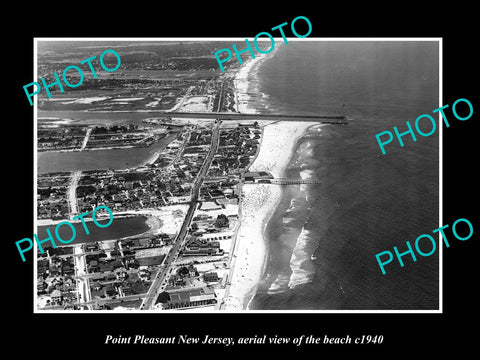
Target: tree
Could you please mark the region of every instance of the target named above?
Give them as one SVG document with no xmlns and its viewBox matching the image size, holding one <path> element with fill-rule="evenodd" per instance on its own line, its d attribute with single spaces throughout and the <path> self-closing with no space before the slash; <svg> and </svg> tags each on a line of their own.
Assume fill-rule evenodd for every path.
<svg viewBox="0 0 480 360">
<path fill-rule="evenodd" d="M 178 270 L 178 275 L 182 276 L 180 277 L 185 277 L 189 275 L 189 271 L 187 267 L 184 266 L 182 267 Z"/>
<path fill-rule="evenodd" d="M 218 228 L 228 227 L 229 225 L 229 221 L 227 216 L 223 214 L 219 214 L 215 222 L 215 226 Z"/>
</svg>

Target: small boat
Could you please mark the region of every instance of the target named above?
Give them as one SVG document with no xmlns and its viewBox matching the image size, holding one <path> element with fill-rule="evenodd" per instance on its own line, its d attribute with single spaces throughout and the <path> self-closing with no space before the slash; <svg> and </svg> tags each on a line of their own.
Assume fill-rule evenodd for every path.
<svg viewBox="0 0 480 360">
<path fill-rule="evenodd" d="M 318 258 L 317 257 L 316 255 L 315 255 L 320 246 L 320 244 L 318 244 L 316 248 L 313 253 L 312 252 L 311 259 L 312 261 Z"/>
</svg>

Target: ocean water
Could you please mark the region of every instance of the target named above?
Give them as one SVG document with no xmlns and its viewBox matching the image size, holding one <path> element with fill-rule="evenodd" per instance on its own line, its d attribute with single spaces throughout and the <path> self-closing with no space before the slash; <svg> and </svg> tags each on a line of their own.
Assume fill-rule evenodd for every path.
<svg viewBox="0 0 480 360">
<path fill-rule="evenodd" d="M 438 250 L 430 257 L 417 256 L 417 262 L 404 256 L 405 268 L 395 261 L 386 266 L 387 275 L 382 275 L 374 254 L 397 247 L 401 252 L 406 250 L 405 240 L 413 243 L 418 236 L 439 227 L 439 130 L 429 137 L 418 137 L 417 142 L 405 137 L 405 148 L 396 143 L 386 147 L 387 155 L 382 155 L 374 134 L 397 127 L 406 130 L 405 120 L 413 123 L 416 117 L 438 107 L 439 79 L 438 46 L 437 42 L 326 42 L 290 42 L 259 66 L 250 91 L 257 94 L 252 104 L 261 112 L 346 114 L 350 120 L 349 126 L 327 125 L 313 125 L 298 142 L 285 175 L 290 178 L 313 178 L 321 180 L 321 184 L 284 186 L 280 203 L 267 226 L 268 256 L 264 277 L 249 305 L 249 309 L 276 310 L 308 309 L 323 310 L 433 310 L 439 308 L 439 261 Z"/>
</svg>

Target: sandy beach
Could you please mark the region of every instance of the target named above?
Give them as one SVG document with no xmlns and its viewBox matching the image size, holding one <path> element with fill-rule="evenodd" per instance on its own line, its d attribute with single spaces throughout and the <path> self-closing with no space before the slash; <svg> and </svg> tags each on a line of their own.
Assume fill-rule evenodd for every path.
<svg viewBox="0 0 480 360">
<path fill-rule="evenodd" d="M 280 46 L 276 45 L 272 52 L 268 54 L 257 53 L 255 59 L 250 58 L 237 72 L 235 75 L 234 83 L 236 91 L 236 97 L 237 111 L 244 113 L 258 113 L 255 109 L 249 106 L 251 99 L 249 92 L 256 91 L 249 88 L 249 80 L 256 76 L 256 72 L 260 65 L 268 58 L 274 55 Z"/>
<path fill-rule="evenodd" d="M 235 250 L 234 266 L 229 293 L 225 302 L 227 311 L 236 311 L 248 308 L 248 304 L 255 292 L 256 286 L 263 274 L 267 257 L 267 242 L 264 235 L 265 227 L 279 202 L 281 195 L 281 187 L 277 185 L 265 184 L 246 184 L 242 186 L 241 217 L 241 224 L 237 240 L 238 243 Z M 313 123 L 307 122 L 281 122 L 268 124 L 264 127 L 262 141 L 259 154 L 249 169 L 253 171 L 269 171 L 276 177 L 282 177 L 297 141 Z"/>
<path fill-rule="evenodd" d="M 179 231 L 183 223 L 185 215 L 188 209 L 188 205 L 167 205 L 169 206 L 164 206 L 157 209 L 149 209 L 121 212 L 116 212 L 115 215 L 145 215 L 149 216 L 147 224 L 150 228 L 150 232 L 157 234 L 163 233 L 170 235 L 176 235 Z"/>
<path fill-rule="evenodd" d="M 242 188 L 240 227 L 234 252 L 233 269 L 228 295 L 225 300 L 225 310 L 231 311 L 247 310 L 249 302 L 255 293 L 256 287 L 264 272 L 268 250 L 267 241 L 264 234 L 266 226 L 280 200 L 281 194 L 281 187 L 277 185 L 265 184 L 244 184 Z M 248 170 L 255 171 L 268 171 L 275 177 L 282 177 L 297 141 L 313 124 L 309 122 L 271 122 L 262 121 L 263 133 L 261 145 L 256 158 Z M 238 110 L 243 113 L 257 113 L 256 109 L 248 107 L 251 102 L 249 92 L 254 89 L 249 89 L 248 80 L 255 76 L 259 65 L 268 56 L 260 56 L 249 61 L 236 73 L 234 83 L 235 84 Z"/>
</svg>

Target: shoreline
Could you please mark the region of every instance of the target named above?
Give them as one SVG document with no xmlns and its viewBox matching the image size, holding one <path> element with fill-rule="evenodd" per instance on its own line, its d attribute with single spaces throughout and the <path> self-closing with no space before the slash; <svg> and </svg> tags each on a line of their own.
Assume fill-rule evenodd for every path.
<svg viewBox="0 0 480 360">
<path fill-rule="evenodd" d="M 251 86 L 252 86 L 251 79 L 253 77 L 257 77 L 258 70 L 266 59 L 274 55 L 281 46 L 276 46 L 270 54 L 258 54 L 254 59 L 250 58 L 241 68 L 237 70 L 234 77 L 235 95 L 237 111 L 241 113 L 255 114 L 259 112 L 248 106 L 252 98 L 249 94 L 252 91 Z"/>
<path fill-rule="evenodd" d="M 229 297 L 225 299 L 226 310 L 233 311 L 247 310 L 256 292 L 258 285 L 265 273 L 268 261 L 269 243 L 266 232 L 267 227 L 281 199 L 283 192 L 281 186 L 269 184 L 243 184 L 242 189 L 241 213 L 240 226 L 237 237 L 238 244 L 233 255 L 236 259 L 230 283 Z M 307 131 L 311 127 L 318 124 L 310 122 L 288 122 L 270 121 L 262 126 L 263 133 L 259 149 L 255 159 L 249 167 L 249 171 L 268 171 L 275 177 L 283 177 L 288 164 L 293 156 L 298 141 Z M 265 57 L 256 60 L 252 59 L 236 73 L 234 82 L 237 100 L 237 110 L 247 113 L 257 113 L 255 109 L 249 108 L 251 85 L 248 79 L 256 76 L 258 70 Z"/>
<path fill-rule="evenodd" d="M 263 262 L 260 273 L 260 276 L 255 285 L 249 292 L 245 294 L 244 303 L 244 308 L 249 311 L 250 306 L 255 296 L 260 282 L 264 276 L 266 271 L 269 257 L 270 244 L 267 235 L 267 229 L 268 225 L 274 214 L 281 200 L 283 192 L 281 188 L 278 196 L 274 197 L 274 202 L 266 215 L 262 221 L 262 229 L 261 231 L 265 250 L 263 256 Z"/>
<path fill-rule="evenodd" d="M 146 230 L 140 233 L 121 237 L 116 237 L 112 239 L 86 241 L 69 243 L 70 244 L 56 243 L 57 248 L 64 247 L 75 247 L 90 243 L 101 243 L 112 242 L 139 237 L 143 237 L 147 235 L 166 234 L 172 236 L 176 236 L 183 222 L 183 215 L 187 210 L 184 205 L 169 205 L 167 210 L 159 209 L 154 209 L 130 211 L 124 211 L 116 213 L 117 219 L 122 219 L 143 217 L 147 228 Z M 38 219 L 34 229 L 41 227 L 47 227 L 56 225 L 66 219 L 53 220 L 51 219 Z M 93 219 L 89 218 L 85 218 L 85 223 L 90 225 L 93 223 Z M 182 216 L 176 215 L 178 211 L 182 212 Z M 164 221 L 166 217 L 168 221 Z M 49 230 L 53 232 L 53 228 Z"/>
<path fill-rule="evenodd" d="M 268 248 L 269 242 L 265 231 L 282 197 L 282 186 L 271 184 L 244 184 L 242 188 L 242 210 L 241 223 L 237 240 L 239 244 L 235 254 L 236 262 L 231 281 L 231 286 L 226 309 L 235 311 L 247 309 L 266 270 L 268 259 Z M 298 141 L 306 132 L 309 128 L 315 125 L 310 122 L 276 122 L 264 126 L 264 132 L 258 156 L 250 167 L 249 171 L 269 171 L 276 177 L 282 177 L 293 155 Z"/>
</svg>

